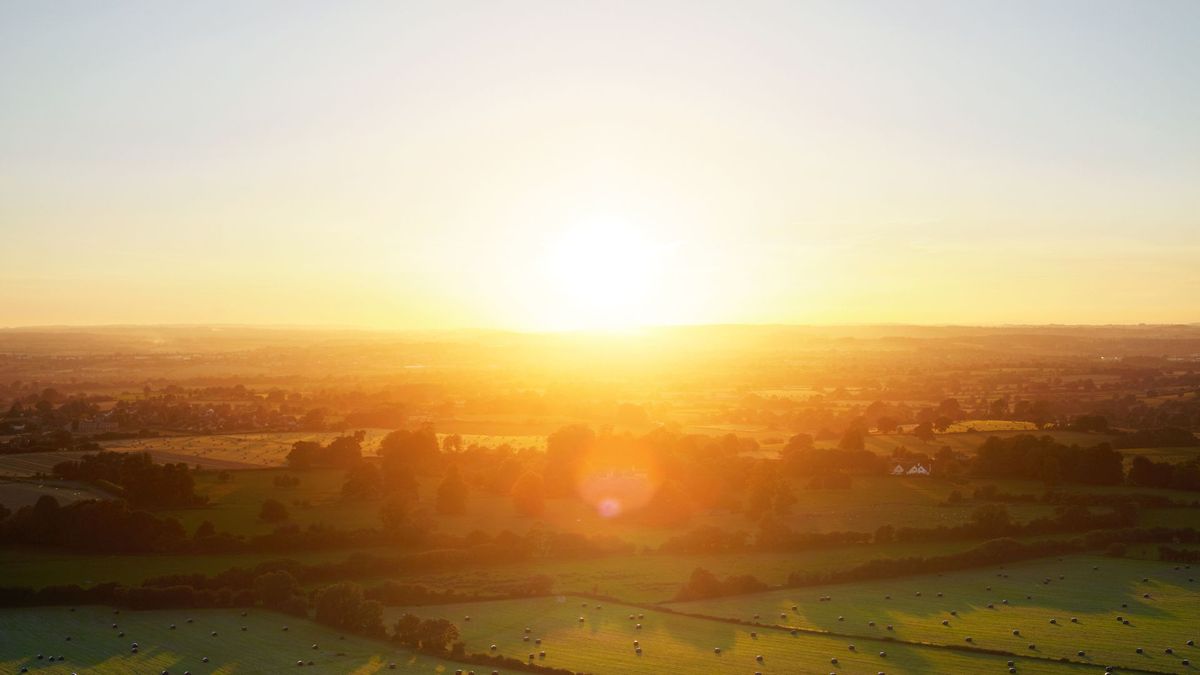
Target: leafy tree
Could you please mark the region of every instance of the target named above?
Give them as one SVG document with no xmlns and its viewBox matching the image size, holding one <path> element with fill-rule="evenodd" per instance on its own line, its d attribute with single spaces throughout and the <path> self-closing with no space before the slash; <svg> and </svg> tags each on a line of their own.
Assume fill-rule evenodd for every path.
<svg viewBox="0 0 1200 675">
<path fill-rule="evenodd" d="M 543 479 L 539 474 L 528 471 L 518 477 L 512 488 L 511 495 L 514 507 L 518 513 L 524 516 L 536 517 L 543 514 L 545 506 L 545 492 Z"/>
<path fill-rule="evenodd" d="M 838 444 L 839 449 L 849 451 L 860 451 L 865 449 L 864 435 L 861 429 L 857 426 L 852 426 L 845 431 Z"/>
<path fill-rule="evenodd" d="M 570 425 L 557 430 L 547 437 L 547 446 L 543 476 L 546 494 L 552 496 L 567 496 L 573 492 L 578 471 L 585 455 L 595 445 L 596 435 L 591 428 L 584 425 Z"/>
<path fill-rule="evenodd" d="M 397 430 L 388 434 L 381 443 L 379 453 L 383 459 L 385 474 L 389 476 L 400 473 L 426 475 L 436 468 L 440 460 L 440 450 L 436 433 L 432 427 L 427 426 L 416 430 Z"/>
<path fill-rule="evenodd" d="M 383 609 L 381 604 L 374 600 L 366 600 L 362 587 L 352 582 L 341 582 L 324 588 L 317 592 L 315 603 L 315 620 L 327 625 L 369 635 L 379 635 L 384 632 L 382 623 Z"/>
<path fill-rule="evenodd" d="M 374 464 L 362 463 L 348 470 L 341 491 L 343 499 L 352 500 L 367 500 L 377 498 L 382 492 L 382 481 L 379 469 Z"/>
<path fill-rule="evenodd" d="M 451 464 L 443 480 L 437 489 L 435 502 L 437 513 L 444 515 L 460 515 L 466 512 L 467 486 L 460 476 L 457 466 Z"/>
<path fill-rule="evenodd" d="M 287 520 L 289 516 L 287 509 L 282 503 L 274 499 L 268 499 L 264 501 L 260 510 L 259 518 L 264 521 L 270 523 L 277 523 Z"/>
<path fill-rule="evenodd" d="M 216 535 L 216 530 L 214 525 L 211 521 L 206 520 L 199 524 L 194 533 L 194 539 L 204 539 L 212 537 Z"/>
<path fill-rule="evenodd" d="M 297 581 L 293 575 L 286 571 L 280 570 L 262 574 L 254 578 L 253 584 L 255 597 L 264 607 L 279 609 L 291 606 L 294 598 L 300 590 Z"/>
</svg>

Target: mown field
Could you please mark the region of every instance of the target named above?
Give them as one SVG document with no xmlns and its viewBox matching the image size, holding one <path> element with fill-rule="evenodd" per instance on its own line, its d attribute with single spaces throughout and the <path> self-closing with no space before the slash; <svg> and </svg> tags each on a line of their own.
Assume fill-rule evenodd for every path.
<svg viewBox="0 0 1200 675">
<path fill-rule="evenodd" d="M 301 441 L 327 443 L 343 432 L 271 432 L 267 433 L 242 433 L 184 436 L 165 436 L 154 438 L 114 440 L 101 442 L 103 448 L 114 451 L 151 452 L 164 457 L 163 461 L 182 461 L 208 468 L 230 468 L 275 467 L 285 465 L 287 455 L 294 443 Z M 525 447 L 545 449 L 545 436 L 528 434 L 461 433 L 464 448 L 474 444 L 493 448 L 507 443 L 514 448 Z M 392 429 L 368 428 L 362 446 L 365 457 L 377 455 L 380 442 Z M 438 427 L 439 442 L 455 431 Z M 486 428 L 481 425 L 464 425 L 468 428 Z"/>
<path fill-rule="evenodd" d="M 546 665 L 602 674 L 638 673 L 723 674 L 760 672 L 764 674 L 834 672 L 845 673 L 925 673 L 1008 672 L 1007 661 L 1014 660 L 1018 673 L 1060 673 L 1087 672 L 1088 667 L 1042 659 L 973 653 L 874 639 L 847 638 L 736 625 L 727 622 L 689 617 L 618 603 L 597 602 L 576 596 L 555 597 L 406 608 L 388 608 L 389 621 L 405 613 L 448 619 L 458 624 L 469 651 L 486 651 L 496 644 L 496 652 Z"/>
<path fill-rule="evenodd" d="M 19 673 L 24 666 L 32 673 L 55 675 L 79 672 L 100 675 L 126 675 L 130 673 L 190 672 L 221 675 L 290 672 L 367 675 L 380 672 L 445 673 L 460 669 L 483 669 L 401 650 L 386 642 L 350 635 L 342 636 L 311 621 L 256 609 L 243 618 L 240 610 L 166 610 L 144 611 L 120 610 L 119 615 L 107 607 L 52 608 L 0 609 L 0 673 Z M 314 665 L 297 668 L 298 659 Z M 138 653 L 131 653 L 131 644 L 137 642 Z M 36 656 L 56 657 L 54 663 Z"/>
<path fill-rule="evenodd" d="M 90 486 L 66 481 L 8 480 L 0 480 L 0 504 L 13 511 L 36 502 L 41 497 L 47 495 L 54 497 L 61 505 L 87 499 L 110 499 L 111 495 Z"/>
<path fill-rule="evenodd" d="M 1194 581 L 1200 571 L 1168 563 L 1089 556 L 1071 557 L 935 575 L 787 590 L 667 605 L 675 610 L 711 616 L 769 623 L 875 638 L 891 636 L 899 640 L 948 645 L 965 645 L 1095 663 L 1172 672 L 1189 671 L 1182 663 L 1185 658 L 1200 664 L 1200 650 L 1186 641 L 1200 641 L 1200 582 Z"/>
</svg>

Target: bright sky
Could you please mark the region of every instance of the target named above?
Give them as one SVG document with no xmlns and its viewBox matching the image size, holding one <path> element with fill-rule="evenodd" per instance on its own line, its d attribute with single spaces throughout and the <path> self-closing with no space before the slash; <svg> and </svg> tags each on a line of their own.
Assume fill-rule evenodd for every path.
<svg viewBox="0 0 1200 675">
<path fill-rule="evenodd" d="M 1200 322 L 1200 1 L 702 2 L 597 1 L 497 2 L 5 2 L 0 3 L 0 324 L 199 323 L 348 324 L 390 328 L 483 327 L 550 329 L 684 323 L 1069 323 Z"/>
</svg>

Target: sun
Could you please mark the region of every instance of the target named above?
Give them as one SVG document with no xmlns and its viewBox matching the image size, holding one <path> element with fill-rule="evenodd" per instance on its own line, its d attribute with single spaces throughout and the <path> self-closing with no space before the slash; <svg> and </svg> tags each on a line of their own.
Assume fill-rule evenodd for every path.
<svg viewBox="0 0 1200 675">
<path fill-rule="evenodd" d="M 552 285 L 547 289 L 551 306 L 545 308 L 546 322 L 556 329 L 585 329 L 622 330 L 655 322 L 655 303 L 659 290 L 662 247 L 646 237 L 640 229 L 619 221 L 601 220 L 572 226 L 556 233 L 547 247 L 545 282 Z"/>
</svg>

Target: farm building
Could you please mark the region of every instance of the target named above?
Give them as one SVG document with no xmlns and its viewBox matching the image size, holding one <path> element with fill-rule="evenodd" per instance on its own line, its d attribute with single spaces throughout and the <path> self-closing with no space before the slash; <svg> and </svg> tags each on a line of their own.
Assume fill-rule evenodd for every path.
<svg viewBox="0 0 1200 675">
<path fill-rule="evenodd" d="M 907 468 L 902 465 L 898 464 L 891 470 L 890 474 L 894 476 L 930 476 L 931 470 L 919 463 Z"/>
</svg>

